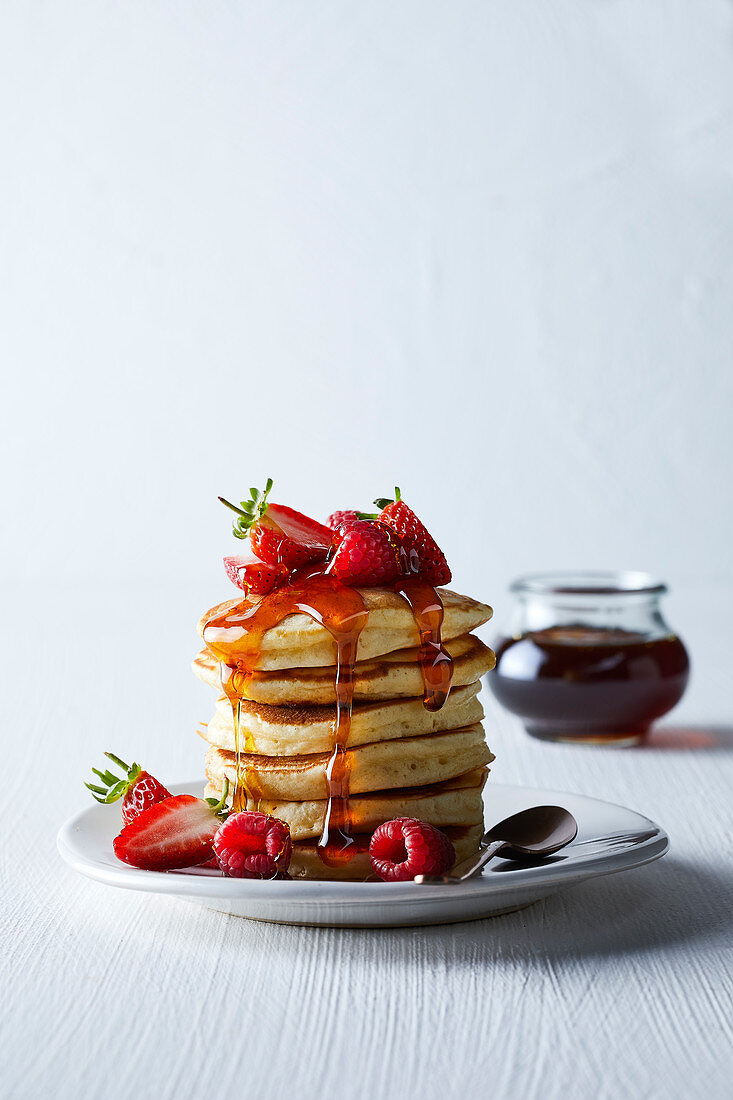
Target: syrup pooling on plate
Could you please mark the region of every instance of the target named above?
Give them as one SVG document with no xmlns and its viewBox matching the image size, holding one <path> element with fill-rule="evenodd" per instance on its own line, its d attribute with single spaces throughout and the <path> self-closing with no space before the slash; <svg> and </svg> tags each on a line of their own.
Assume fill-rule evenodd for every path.
<svg viewBox="0 0 733 1100">
<path fill-rule="evenodd" d="M 419 662 L 423 679 L 424 693 L 423 699 L 425 708 L 430 711 L 436 711 L 442 708 L 450 692 L 453 673 L 453 660 L 443 645 L 441 635 L 444 608 L 440 596 L 436 589 L 416 576 L 401 577 L 394 589 L 404 598 L 411 608 L 420 637 Z"/>
<path fill-rule="evenodd" d="M 333 738 L 333 753 L 327 770 L 328 796 L 326 820 L 319 850 L 324 861 L 349 859 L 352 844 L 349 835 L 348 789 L 349 756 L 345 750 L 349 738 L 353 690 L 353 672 L 359 636 L 367 620 L 368 612 L 358 591 L 329 576 L 314 572 L 296 579 L 291 585 L 278 589 L 256 602 L 246 600 L 220 615 L 209 618 L 204 629 L 204 642 L 220 663 L 222 686 L 232 706 L 235 736 L 236 776 L 233 810 L 246 809 L 250 799 L 256 806 L 260 797 L 255 777 L 249 770 L 241 768 L 241 756 L 255 749 L 250 736 L 241 745 L 240 728 L 241 701 L 246 695 L 247 682 L 257 665 L 264 635 L 289 615 L 299 612 L 307 614 L 329 631 L 336 643 L 336 685 L 337 707 Z"/>
</svg>

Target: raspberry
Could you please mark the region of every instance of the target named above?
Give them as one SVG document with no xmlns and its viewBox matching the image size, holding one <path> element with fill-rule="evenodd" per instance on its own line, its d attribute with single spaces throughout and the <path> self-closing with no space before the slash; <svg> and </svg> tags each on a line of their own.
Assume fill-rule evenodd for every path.
<svg viewBox="0 0 733 1100">
<path fill-rule="evenodd" d="M 334 532 L 338 530 L 343 524 L 352 522 L 359 519 L 359 513 L 355 510 L 337 510 L 330 515 L 327 521 L 327 526 Z"/>
<path fill-rule="evenodd" d="M 289 865 L 292 849 L 289 827 L 283 822 L 263 813 L 243 811 L 231 814 L 218 831 L 214 839 L 214 852 L 220 868 L 229 877 L 268 879 L 282 876 Z"/>
<path fill-rule="evenodd" d="M 454 866 L 456 856 L 453 845 L 446 835 L 431 825 L 416 819 L 397 818 L 380 825 L 372 836 L 369 849 L 370 861 L 374 871 L 383 881 L 398 882 L 410 880 L 420 874 L 444 874 Z"/>
<path fill-rule="evenodd" d="M 387 585 L 395 582 L 401 571 L 400 550 L 393 534 L 387 525 L 369 520 L 353 520 L 348 522 L 336 532 L 333 544 L 336 549 L 328 570 L 344 584 L 368 587 Z"/>
</svg>

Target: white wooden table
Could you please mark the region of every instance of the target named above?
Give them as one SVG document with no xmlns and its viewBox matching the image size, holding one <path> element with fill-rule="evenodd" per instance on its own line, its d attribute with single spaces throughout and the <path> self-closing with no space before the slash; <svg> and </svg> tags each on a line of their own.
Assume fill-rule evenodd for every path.
<svg viewBox="0 0 733 1100">
<path fill-rule="evenodd" d="M 41 1097 L 172 1098 L 209 1096 L 301 1100 L 318 1097 L 419 1098 L 471 1097 L 506 1098 L 728 1098 L 733 1095 L 731 946 L 733 925 L 733 736 L 729 707 L 730 592 L 689 593 L 679 598 L 674 619 L 690 644 L 696 675 L 686 700 L 645 749 L 599 750 L 545 746 L 528 739 L 515 721 L 488 702 L 488 739 L 497 756 L 493 780 L 574 790 L 627 804 L 664 824 L 672 838 L 672 853 L 654 865 L 572 889 L 517 914 L 464 925 L 385 931 L 288 928 L 229 918 L 178 901 L 105 888 L 74 875 L 55 854 L 55 834 L 61 821 L 86 802 L 82 781 L 107 748 L 138 759 L 171 783 L 201 774 L 202 746 L 192 731 L 210 709 L 210 696 L 188 672 L 195 618 L 213 594 L 191 590 L 54 590 L 46 594 L 5 590 L 1 660 L 5 683 L 0 862 L 2 870 L 2 1044 L 0 1094 L 5 1100 Z"/>
</svg>

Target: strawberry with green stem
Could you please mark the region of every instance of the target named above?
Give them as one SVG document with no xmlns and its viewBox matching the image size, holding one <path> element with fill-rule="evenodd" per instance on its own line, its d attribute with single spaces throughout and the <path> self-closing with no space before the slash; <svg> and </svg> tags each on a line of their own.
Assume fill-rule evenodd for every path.
<svg viewBox="0 0 733 1100">
<path fill-rule="evenodd" d="M 387 525 L 401 538 L 403 547 L 409 551 L 414 551 L 418 560 L 414 562 L 418 575 L 431 585 L 443 585 L 449 583 L 452 575 L 443 552 L 415 513 L 402 499 L 400 489 L 395 487 L 395 498 L 379 498 L 373 502 L 382 510 L 377 517 L 371 516 L 363 518 L 375 518 Z"/>
<path fill-rule="evenodd" d="M 170 797 L 170 792 L 155 778 L 136 763 L 129 765 L 112 753 L 104 753 L 125 774 L 122 778 L 108 770 L 91 769 L 100 782 L 84 784 L 100 804 L 110 804 L 122 798 L 121 814 L 124 822 L 129 823 L 143 811 L 154 804 Z"/>
<path fill-rule="evenodd" d="M 233 525 L 233 534 L 240 539 L 249 538 L 252 550 L 258 559 L 271 566 L 283 566 L 292 571 L 312 561 L 325 559 L 330 548 L 332 533 L 328 527 L 289 507 L 269 502 L 268 497 L 274 481 L 269 478 L 263 491 L 251 487 L 249 500 L 241 501 L 240 507 L 219 496 L 220 501 L 238 516 Z"/>
</svg>

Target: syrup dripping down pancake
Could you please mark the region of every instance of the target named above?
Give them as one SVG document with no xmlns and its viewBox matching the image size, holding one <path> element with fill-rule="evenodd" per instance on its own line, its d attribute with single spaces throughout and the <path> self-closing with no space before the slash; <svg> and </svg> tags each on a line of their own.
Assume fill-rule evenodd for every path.
<svg viewBox="0 0 733 1100">
<path fill-rule="evenodd" d="M 335 662 L 335 639 L 322 625 L 306 614 L 298 612 L 288 615 L 263 635 L 254 669 L 268 670 L 333 666 Z M 412 612 L 405 599 L 392 590 L 384 588 L 357 589 L 369 616 L 359 636 L 358 660 L 367 660 L 401 649 L 419 646 L 420 634 Z M 464 635 L 491 619 L 492 610 L 489 606 L 447 589 L 439 589 L 443 606 L 442 637 L 444 641 Z M 208 644 L 233 646 L 244 630 L 235 626 L 225 628 L 206 624 L 248 606 L 248 601 L 234 599 L 212 609 L 199 621 L 199 633 Z"/>
<path fill-rule="evenodd" d="M 483 720 L 483 708 L 478 698 L 479 682 L 453 690 L 441 711 L 426 711 L 421 699 L 398 699 L 355 703 L 352 710 L 349 746 L 353 748 L 375 742 L 417 736 L 468 726 Z M 244 700 L 240 710 L 240 736 L 244 737 L 249 752 L 269 756 L 293 756 L 331 751 L 335 718 L 333 705 L 271 706 Z M 231 706 L 227 697 L 221 696 L 217 702 L 215 715 L 201 734 L 207 742 L 229 752 L 236 750 L 234 725 Z"/>
<path fill-rule="evenodd" d="M 405 816 L 427 821 L 437 827 L 482 825 L 483 817 L 482 790 L 488 770 L 485 766 L 439 784 L 352 795 L 349 802 L 350 816 L 355 833 L 371 834 L 378 825 L 385 821 Z M 294 841 L 318 838 L 321 834 L 326 812 L 327 802 L 324 798 L 298 801 L 263 800 L 260 805 L 261 812 L 269 814 L 287 823 Z M 207 797 L 219 797 L 221 789 L 221 769 L 207 767 L 208 786 L 205 793 Z"/>
<path fill-rule="evenodd" d="M 351 794 L 439 783 L 490 763 L 493 757 L 486 744 L 482 725 L 475 724 L 455 730 L 373 743 L 347 749 Z M 240 754 L 240 766 L 250 777 L 260 799 L 295 801 L 327 798 L 327 769 L 330 757 L 328 752 L 297 756 L 265 756 L 247 752 Z M 236 779 L 236 755 L 211 745 L 206 754 L 207 776 L 221 786 L 224 773 L 233 787 Z"/>
<path fill-rule="evenodd" d="M 331 666 L 317 666 L 268 671 L 256 670 L 245 685 L 246 699 L 273 706 L 335 704 L 335 668 Z M 357 661 L 354 671 L 354 701 L 402 698 L 423 698 L 423 681 L 419 666 L 417 648 L 398 649 L 377 658 Z M 476 682 L 495 665 L 494 653 L 475 635 L 465 634 L 447 642 L 446 647 L 453 660 L 453 690 Z M 194 672 L 205 683 L 221 691 L 219 664 L 212 654 L 204 647 L 193 661 Z"/>
</svg>

